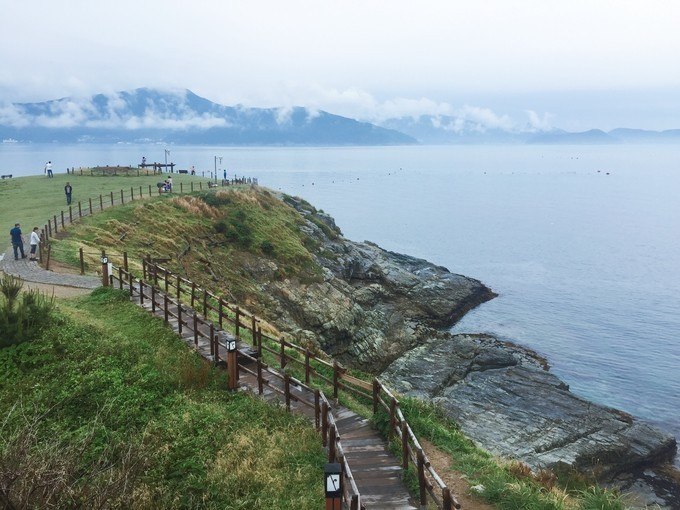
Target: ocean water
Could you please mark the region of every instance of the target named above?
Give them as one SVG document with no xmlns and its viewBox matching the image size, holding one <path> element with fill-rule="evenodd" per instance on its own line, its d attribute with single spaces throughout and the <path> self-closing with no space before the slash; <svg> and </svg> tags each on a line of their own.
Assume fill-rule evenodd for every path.
<svg viewBox="0 0 680 510">
<path fill-rule="evenodd" d="M 454 272 L 477 278 L 498 293 L 499 297 L 473 310 L 452 329 L 457 332 L 487 332 L 534 349 L 548 359 L 554 372 L 568 383 L 576 394 L 639 416 L 680 437 L 680 199 L 680 147 L 668 145 L 625 145 L 617 146 L 443 146 L 344 148 L 243 148 L 170 146 L 170 159 L 184 169 L 193 165 L 208 176 L 218 155 L 229 175 L 257 176 L 262 185 L 302 197 L 332 215 L 348 239 L 373 241 L 389 250 L 425 258 Z M 46 160 L 51 159 L 57 172 L 71 166 L 137 164 L 145 154 L 147 161 L 164 161 L 164 145 L 0 145 L 0 172 L 18 175 L 41 174 Z"/>
</svg>

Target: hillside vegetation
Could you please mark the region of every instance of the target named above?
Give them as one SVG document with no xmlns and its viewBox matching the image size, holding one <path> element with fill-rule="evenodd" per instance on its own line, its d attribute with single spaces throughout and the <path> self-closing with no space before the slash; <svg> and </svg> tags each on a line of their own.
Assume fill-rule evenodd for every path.
<svg viewBox="0 0 680 510">
<path fill-rule="evenodd" d="M 162 323 L 128 301 L 126 293 L 100 288 L 89 296 L 69 301 L 59 301 L 51 323 L 32 340 L 0 350 L 0 488 L 0 500 L 6 508 L 296 508 L 320 508 L 324 502 L 321 480 L 325 456 L 317 433 L 307 421 L 243 393 L 227 393 L 225 374 L 206 363 Z"/>
</svg>

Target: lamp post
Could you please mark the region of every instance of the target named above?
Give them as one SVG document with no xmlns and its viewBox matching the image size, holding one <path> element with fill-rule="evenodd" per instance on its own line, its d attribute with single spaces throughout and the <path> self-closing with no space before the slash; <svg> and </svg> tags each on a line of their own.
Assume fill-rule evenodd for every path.
<svg viewBox="0 0 680 510">
<path fill-rule="evenodd" d="M 217 161 L 219 158 L 220 166 L 222 162 L 222 157 L 214 156 L 214 180 L 216 184 L 217 178 Z"/>
<path fill-rule="evenodd" d="M 165 154 L 165 169 L 167 173 L 167 160 L 169 153 L 170 155 L 170 150 L 166 149 L 164 150 Z"/>
</svg>

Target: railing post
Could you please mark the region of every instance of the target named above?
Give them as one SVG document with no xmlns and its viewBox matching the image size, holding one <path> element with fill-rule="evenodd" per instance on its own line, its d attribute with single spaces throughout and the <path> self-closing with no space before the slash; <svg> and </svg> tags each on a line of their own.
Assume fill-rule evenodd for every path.
<svg viewBox="0 0 680 510">
<path fill-rule="evenodd" d="M 123 288 L 123 286 L 122 267 L 118 266 L 118 273 L 119 285 L 119 289 L 122 290 Z"/>
<path fill-rule="evenodd" d="M 409 460 L 408 451 L 408 436 L 407 423 L 405 420 L 401 422 L 402 456 L 402 466 L 404 470 L 408 469 L 408 458 Z"/>
<path fill-rule="evenodd" d="M 48 244 L 47 249 L 46 268 L 46 270 L 50 270 L 49 269 L 51 254 L 51 244 Z"/>
<path fill-rule="evenodd" d="M 219 328 L 223 330 L 223 301 L 221 297 L 219 297 L 218 300 L 218 310 Z"/>
<path fill-rule="evenodd" d="M 214 326 L 212 322 L 210 324 L 210 347 L 211 357 L 212 355 L 214 360 L 215 351 L 214 338 L 215 340 L 214 327 Z"/>
<path fill-rule="evenodd" d="M 218 364 L 220 360 L 219 355 L 219 336 L 215 333 L 214 340 L 214 364 Z"/>
<path fill-rule="evenodd" d="M 237 373 L 238 369 L 237 364 L 237 350 L 228 352 L 227 366 L 228 374 L 228 384 L 230 390 L 235 390 L 237 387 Z"/>
<path fill-rule="evenodd" d="M 321 433 L 322 431 L 322 443 L 323 447 L 327 447 L 328 427 L 328 405 L 325 400 L 322 403 L 321 415 L 322 427 Z"/>
<path fill-rule="evenodd" d="M 125 204 L 124 203 L 124 193 L 122 189 L 120 190 L 121 200 L 121 205 Z"/>
<path fill-rule="evenodd" d="M 42 240 L 46 239 L 45 238 L 44 233 L 41 229 L 41 241 L 38 245 L 39 264 L 42 264 L 43 260 L 43 246 L 44 242 Z"/>
<path fill-rule="evenodd" d="M 191 294 L 191 308 L 194 309 L 195 297 L 195 290 L 196 286 L 195 282 L 192 281 Z"/>
<path fill-rule="evenodd" d="M 261 396 L 263 393 L 263 388 L 262 367 L 262 363 L 260 358 L 258 356 L 257 361 L 257 372 L 258 388 L 258 392 Z"/>
<path fill-rule="evenodd" d="M 49 217 L 48 220 L 48 229 L 49 235 L 51 238 L 52 234 L 51 220 Z"/>
<path fill-rule="evenodd" d="M 286 364 L 285 351 L 285 341 L 283 336 L 281 336 L 280 339 L 280 367 L 281 369 L 285 368 Z"/>
<path fill-rule="evenodd" d="M 115 205 L 114 204 L 113 192 L 111 190 L 110 194 L 111 206 Z"/>
<path fill-rule="evenodd" d="M 284 386 L 286 410 L 290 413 L 290 376 L 286 373 L 284 373 Z"/>
<path fill-rule="evenodd" d="M 89 214 L 91 215 L 93 214 L 92 199 L 90 196 L 89 201 Z"/>
<path fill-rule="evenodd" d="M 164 294 L 164 319 L 165 323 L 168 323 L 169 319 L 168 302 L 168 298 L 167 294 Z"/>
<path fill-rule="evenodd" d="M 109 284 L 108 263 L 102 262 L 102 278 L 103 286 L 105 287 L 109 286 Z M 102 249 L 102 253 L 104 253 L 103 251 Z"/>
<path fill-rule="evenodd" d="M 376 414 L 378 410 L 379 398 L 380 388 L 380 384 L 377 378 L 373 378 L 373 392 L 372 390 L 373 397 L 373 413 Z"/>
<path fill-rule="evenodd" d="M 262 331 L 261 327 L 258 327 L 258 342 L 257 347 L 258 357 L 261 357 L 262 355 Z"/>
<path fill-rule="evenodd" d="M 54 227 L 55 235 L 58 231 L 57 218 L 56 214 L 53 216 L 54 220 Z"/>
<path fill-rule="evenodd" d="M 81 246 L 79 249 L 80 273 L 82 276 L 84 273 L 84 254 L 83 249 Z"/>
<path fill-rule="evenodd" d="M 320 390 L 315 388 L 314 393 L 314 399 L 315 421 L 315 427 L 318 432 L 320 429 L 320 415 L 321 411 L 320 406 Z"/>
<path fill-rule="evenodd" d="M 305 351 L 305 383 L 309 385 L 310 375 L 310 353 L 308 348 L 306 348 Z"/>
<path fill-rule="evenodd" d="M 143 274 L 143 279 L 147 280 L 147 274 L 146 259 L 144 258 L 142 258 Z"/>
<path fill-rule="evenodd" d="M 329 456 L 329 463 L 334 463 L 336 459 L 336 426 L 332 425 L 329 430 L 329 438 L 328 442 Z"/>
<path fill-rule="evenodd" d="M 151 297 L 152 309 L 152 313 L 155 313 L 156 309 L 156 289 L 154 285 L 151 285 Z"/>
<path fill-rule="evenodd" d="M 62 209 L 61 214 L 61 221 L 62 227 L 63 229 L 65 225 L 64 216 L 64 212 Z"/>
<path fill-rule="evenodd" d="M 450 491 L 448 487 L 444 487 L 442 490 L 442 496 L 443 510 L 453 510 L 454 506 L 453 499 L 452 499 Z"/>
<path fill-rule="evenodd" d="M 193 314 L 193 324 L 194 338 L 194 342 L 195 346 L 198 346 L 198 322 L 196 312 L 194 309 Z"/>
<path fill-rule="evenodd" d="M 178 321 L 178 331 L 180 336 L 182 335 L 183 327 L 182 320 L 182 307 L 181 303 L 178 302 L 178 311 L 177 315 Z"/>
<path fill-rule="evenodd" d="M 351 510 L 361 510 L 360 508 L 360 504 L 359 495 L 357 494 L 353 494 L 351 498 L 350 509 Z"/>
<path fill-rule="evenodd" d="M 426 484 L 425 473 L 424 474 L 425 468 L 424 455 L 422 450 L 420 447 L 417 451 L 417 465 L 419 488 L 419 502 L 421 508 L 426 508 L 427 504 Z"/>
<path fill-rule="evenodd" d="M 124 251 L 123 254 L 123 266 L 125 271 L 128 272 L 129 272 L 128 259 L 128 255 L 126 251 Z"/>
<path fill-rule="evenodd" d="M 168 293 L 169 283 L 169 275 L 167 270 L 164 270 L 164 287 L 165 293 Z"/>
<path fill-rule="evenodd" d="M 139 280 L 140 299 L 140 305 L 143 305 L 144 301 L 144 284 L 143 280 Z"/>
<path fill-rule="evenodd" d="M 240 341 L 240 310 L 238 306 L 236 307 L 235 316 L 235 335 L 238 341 L 239 339 Z"/>
<path fill-rule="evenodd" d="M 391 441 L 394 435 L 395 425 L 396 402 L 396 399 L 393 397 L 390 402 L 389 423 L 388 435 L 388 439 Z"/>
<path fill-rule="evenodd" d="M 251 318 L 251 324 L 252 334 L 251 332 L 252 338 L 253 346 L 255 346 L 257 342 L 256 339 L 256 332 L 257 334 L 256 327 L 256 320 L 254 315 L 252 315 Z"/>
<path fill-rule="evenodd" d="M 336 400 L 338 398 L 339 380 L 339 368 L 338 364 L 335 360 L 333 363 L 333 395 Z"/>
<path fill-rule="evenodd" d="M 176 297 L 178 301 L 178 303 L 181 298 L 181 278 L 179 274 L 178 273 L 176 280 L 177 280 L 176 285 Z"/>
</svg>

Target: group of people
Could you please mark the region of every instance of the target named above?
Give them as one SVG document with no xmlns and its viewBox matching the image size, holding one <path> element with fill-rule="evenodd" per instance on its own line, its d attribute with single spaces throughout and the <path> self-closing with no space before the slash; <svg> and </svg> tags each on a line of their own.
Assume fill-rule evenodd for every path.
<svg viewBox="0 0 680 510">
<path fill-rule="evenodd" d="M 22 232 L 19 223 L 16 223 L 14 228 L 10 230 L 10 234 L 15 260 L 19 260 L 19 252 L 22 259 L 26 258 L 24 250 L 24 245 Z M 30 261 L 37 261 L 36 254 L 40 241 L 41 243 L 39 228 L 35 226 L 30 236 Z"/>
<path fill-rule="evenodd" d="M 171 192 L 172 190 L 172 177 L 168 176 L 163 183 L 159 183 L 158 185 L 162 192 Z"/>
</svg>

